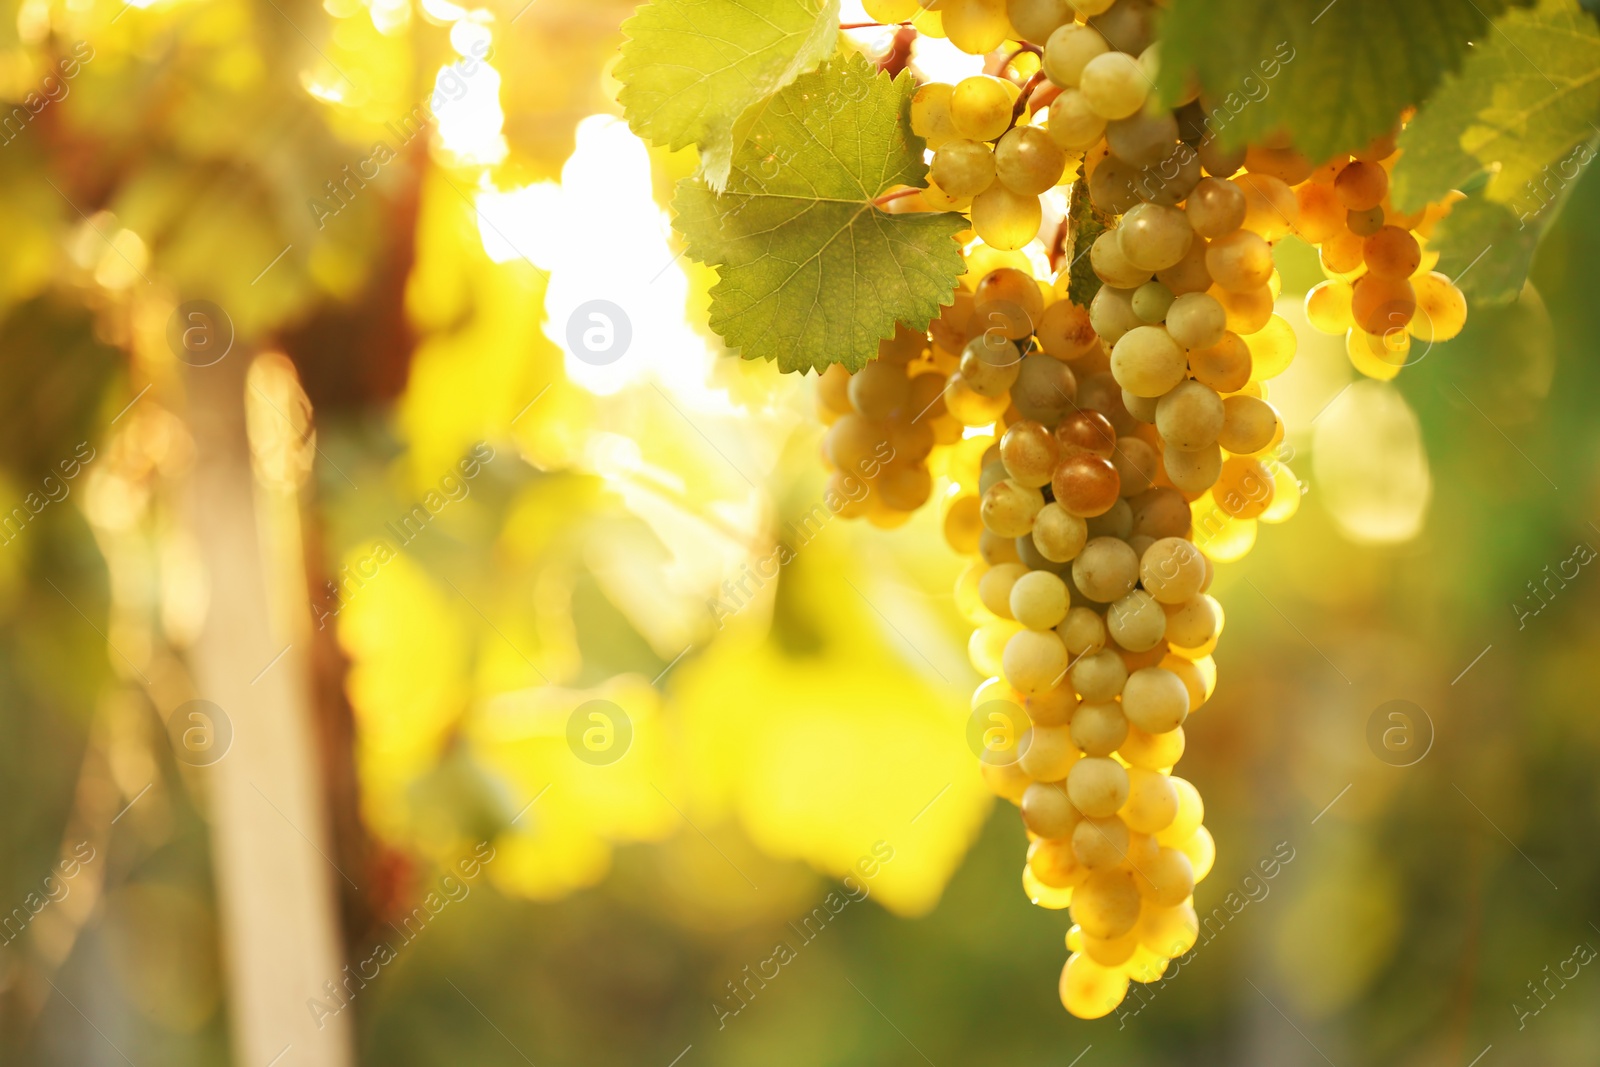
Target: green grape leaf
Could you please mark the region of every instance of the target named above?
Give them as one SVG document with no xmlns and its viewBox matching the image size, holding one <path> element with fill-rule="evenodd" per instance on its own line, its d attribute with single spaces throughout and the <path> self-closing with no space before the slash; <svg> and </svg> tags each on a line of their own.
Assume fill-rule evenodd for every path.
<svg viewBox="0 0 1600 1067">
<path fill-rule="evenodd" d="M 876 355 L 879 341 L 892 336 L 897 321 L 919 331 L 949 301 L 964 264 L 955 236 L 968 222 L 957 213 L 888 214 L 875 207 L 872 200 L 894 185 L 922 186 L 925 178 L 924 142 L 909 130 L 909 102 L 915 85 L 907 73 L 893 80 L 854 54 L 836 58 L 786 87 L 748 118 L 748 135 L 736 150 L 726 190 L 717 196 L 702 179 L 685 180 L 677 187 L 675 227 L 686 237 L 688 256 L 719 269 L 709 315 L 710 327 L 747 358 L 775 359 L 783 371 L 822 369 L 835 362 L 857 371 Z"/>
<path fill-rule="evenodd" d="M 1503 204 L 1476 193 L 1455 205 L 1450 214 L 1438 222 L 1430 245 L 1441 253 L 1437 270 L 1452 276 L 1471 304 L 1501 304 L 1517 299 L 1526 281 L 1539 243 L 1562 210 L 1576 182 L 1568 179 L 1538 201 L 1529 200 L 1527 204 Z M 1586 161 L 1595 158 L 1595 141 L 1580 145 Z"/>
<path fill-rule="evenodd" d="M 1173 0 L 1161 25 L 1161 61 L 1156 90 L 1168 104 L 1182 98 L 1192 76 L 1199 80 L 1212 131 L 1226 148 L 1259 141 L 1266 135 L 1287 130 L 1299 151 L 1319 161 L 1337 152 L 1356 149 L 1394 128 L 1402 109 L 1425 100 L 1444 74 L 1459 67 L 1472 41 L 1481 40 L 1489 19 L 1514 0 Z"/>
<path fill-rule="evenodd" d="M 1493 168 L 1485 193 L 1489 200 L 1511 204 L 1514 217 L 1534 211 L 1572 177 L 1569 153 L 1600 132 L 1594 121 L 1600 113 L 1600 27 L 1569 0 L 1543 0 L 1535 11 L 1511 11 L 1496 21 L 1492 32 L 1475 48 L 1458 75 L 1448 77 L 1403 133 L 1400 144 L 1405 151 L 1394 171 L 1393 198 L 1401 211 L 1414 211 L 1485 168 Z"/>
<path fill-rule="evenodd" d="M 621 25 L 627 39 L 613 74 L 623 86 L 617 96 L 631 129 L 645 140 L 677 150 L 694 143 L 700 148 L 703 174 L 712 187 L 721 190 L 727 180 L 734 152 L 735 126 L 747 108 L 789 84 L 832 52 L 838 35 L 838 0 L 654 0 Z"/>
</svg>

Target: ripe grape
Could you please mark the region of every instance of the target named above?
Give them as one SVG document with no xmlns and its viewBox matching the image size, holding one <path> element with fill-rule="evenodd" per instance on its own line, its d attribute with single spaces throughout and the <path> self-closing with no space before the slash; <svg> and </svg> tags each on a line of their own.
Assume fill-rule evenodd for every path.
<svg viewBox="0 0 1600 1067">
<path fill-rule="evenodd" d="M 972 55 L 981 55 L 995 49 L 1010 35 L 1011 27 L 1007 17 L 1005 0 L 959 0 L 959 2 L 946 2 L 940 8 L 943 29 L 950 42 L 960 50 Z"/>
<path fill-rule="evenodd" d="M 913 132 L 924 139 L 930 149 L 937 149 L 949 141 L 962 136 L 955 126 L 951 111 L 954 86 L 942 83 L 930 83 L 920 87 L 913 96 L 911 106 L 911 121 Z"/>
<path fill-rule="evenodd" d="M 1109 756 L 1121 745 L 1127 734 L 1128 724 L 1119 705 L 1114 700 L 1081 703 L 1074 712 L 1070 724 L 1071 737 L 1075 746 L 1088 756 Z"/>
<path fill-rule="evenodd" d="M 1045 726 L 1034 724 L 1018 744 L 1021 752 L 1020 761 L 1023 771 L 1036 782 L 1060 782 L 1066 778 L 1072 765 L 1083 755 L 1070 735 L 1068 726 Z"/>
<path fill-rule="evenodd" d="M 1211 288 L 1213 282 L 1205 262 L 1205 256 L 1210 243 L 1197 235 L 1182 259 L 1172 266 L 1157 272 L 1157 278 L 1176 295 L 1204 292 Z"/>
<path fill-rule="evenodd" d="M 1055 432 L 1062 449 L 1063 456 L 1079 451 L 1089 452 L 1108 460 L 1115 450 L 1117 437 L 1115 429 L 1107 418 L 1097 410 L 1081 409 L 1065 417 L 1056 428 Z"/>
<path fill-rule="evenodd" d="M 1126 770 L 1114 760 L 1107 757 L 1086 757 L 1074 764 L 1067 778 L 1067 794 L 1073 806 L 1087 818 L 1108 818 L 1114 815 L 1128 798 L 1129 782 Z M 1114 936 L 1121 930 L 1107 932 L 1104 936 Z"/>
<path fill-rule="evenodd" d="M 1094 345 L 1096 337 L 1088 311 L 1066 299 L 1061 299 L 1045 308 L 1039 321 L 1037 335 L 1041 348 L 1053 358 L 1070 361 L 1078 359 L 1087 354 Z"/>
<path fill-rule="evenodd" d="M 1194 451 L 1216 443 L 1224 425 L 1225 411 L 1223 400 L 1214 389 L 1198 381 L 1186 379 L 1156 401 L 1155 424 L 1164 442 L 1172 448 L 1187 451 Z"/>
<path fill-rule="evenodd" d="M 1134 588 L 1139 576 L 1138 557 L 1124 541 L 1114 537 L 1103 536 L 1090 539 L 1073 562 L 1071 570 L 1073 581 L 1089 600 L 1108 604 L 1125 595 Z"/>
<path fill-rule="evenodd" d="M 1145 667 L 1128 675 L 1122 694 L 1122 709 L 1129 722 L 1148 734 L 1162 734 L 1180 727 L 1188 714 L 1190 701 L 1188 690 L 1176 674 L 1161 667 Z"/>
<path fill-rule="evenodd" d="M 1166 616 L 1153 596 L 1144 589 L 1135 589 L 1115 602 L 1108 608 L 1106 619 L 1108 633 L 1119 646 L 1131 652 L 1148 652 L 1165 640 Z"/>
<path fill-rule="evenodd" d="M 1164 456 L 1164 469 L 1168 479 L 1177 489 L 1192 495 L 1198 495 L 1212 486 L 1221 470 L 1222 458 L 1220 450 L 1215 444 L 1198 450 L 1186 452 L 1174 449 Z"/>
<path fill-rule="evenodd" d="M 1415 290 L 1407 278 L 1389 278 L 1368 274 L 1356 280 L 1352 288 L 1352 318 L 1357 326 L 1368 333 L 1381 335 L 1405 327 L 1413 318 L 1417 305 Z"/>
<path fill-rule="evenodd" d="M 1417 271 L 1421 264 L 1422 253 L 1420 245 L 1410 231 L 1394 226 L 1385 226 L 1366 238 L 1363 245 L 1364 260 L 1372 276 L 1386 278 L 1408 278 Z"/>
<path fill-rule="evenodd" d="M 1069 800 L 1067 789 L 1060 782 L 1044 783 L 1036 782 L 1027 786 L 1020 800 L 1021 815 L 1026 828 L 1044 839 L 1069 839 L 1082 814 Z"/>
<path fill-rule="evenodd" d="M 1037 488 L 1024 486 L 1008 477 L 990 487 L 982 496 L 981 513 L 984 524 L 989 530 L 1003 537 L 1015 538 L 1030 532 L 1035 517 L 1045 504 L 1044 497 Z"/>
<path fill-rule="evenodd" d="M 1182 604 L 1199 595 L 1208 575 L 1204 558 L 1194 544 L 1181 536 L 1168 536 L 1155 541 L 1142 555 L 1140 565 L 1140 577 L 1145 590 L 1162 604 Z M 1168 621 L 1163 614 L 1161 625 L 1164 634 Z"/>
<path fill-rule="evenodd" d="M 1011 390 L 1012 403 L 1023 417 L 1049 424 L 1055 424 L 1070 410 L 1076 406 L 1077 381 L 1071 369 L 1061 362 L 1045 354 L 1034 352 L 1022 359 L 1017 379 Z"/>
<path fill-rule="evenodd" d="M 1087 452 L 1078 452 L 1063 456 L 1053 473 L 1051 485 L 1055 502 L 1070 514 L 1084 519 L 1103 514 L 1113 506 L 1119 498 L 1121 486 L 1120 477 L 1116 468 L 1109 459 Z"/>
<path fill-rule="evenodd" d="M 1109 149 L 1119 158 L 1136 166 L 1144 167 L 1159 163 L 1168 157 L 1178 139 L 1178 123 L 1170 112 L 1155 114 L 1141 112 L 1128 117 L 1105 123 L 1105 138 Z"/>
<path fill-rule="evenodd" d="M 1045 129 L 1035 126 L 1017 126 L 1001 136 L 994 149 L 993 158 L 996 178 L 1017 195 L 1037 195 L 1054 186 L 1061 179 L 1066 163 L 1066 154 Z"/>
<path fill-rule="evenodd" d="M 1265 286 L 1274 269 L 1271 248 L 1265 239 L 1256 233 L 1246 229 L 1241 229 L 1211 242 L 1206 252 L 1206 266 L 1216 284 L 1227 290 L 1237 293 L 1248 293 Z"/>
<path fill-rule="evenodd" d="M 1235 454 L 1252 454 L 1260 451 L 1270 444 L 1279 423 L 1278 414 L 1268 402 L 1241 393 L 1223 400 L 1224 418 L 1218 442 L 1224 449 Z"/>
<path fill-rule="evenodd" d="M 1098 1019 L 1107 1015 L 1121 1003 L 1127 994 L 1130 979 L 1124 971 L 1100 964 L 1082 953 L 1074 953 L 1063 967 L 1058 987 L 1058 994 L 1062 1004 L 1073 1016 L 1086 1020 Z"/>
<path fill-rule="evenodd" d="M 1350 163 L 1340 170 L 1334 182 L 1334 189 L 1341 203 L 1349 211 L 1366 211 L 1381 205 L 1388 192 L 1389 183 L 1388 174 L 1383 167 L 1374 162 L 1355 161 Z"/>
<path fill-rule="evenodd" d="M 960 136 L 976 141 L 991 141 L 999 137 L 1011 124 L 1012 96 L 1001 79 L 988 75 L 975 75 L 956 83 L 952 92 L 950 106 L 951 118 Z"/>
<path fill-rule="evenodd" d="M 1203 179 L 1197 184 L 1188 199 L 1185 210 L 1195 232 L 1209 239 L 1225 237 L 1240 228 L 1245 219 L 1247 207 L 1245 195 L 1238 185 L 1231 181 L 1212 177 Z"/>
<path fill-rule="evenodd" d="M 1153 271 L 1135 264 L 1128 256 L 1120 237 L 1121 227 L 1109 230 L 1097 238 L 1090 251 L 1090 262 L 1095 273 L 1106 285 L 1121 289 L 1134 290 L 1150 279 Z"/>
<path fill-rule="evenodd" d="M 969 341 L 962 351 L 959 367 L 959 372 L 968 388 L 985 397 L 1002 398 L 1015 382 L 1020 371 L 1021 357 L 1015 345 L 996 331 L 989 330 Z"/>
<path fill-rule="evenodd" d="M 1165 315 L 1165 322 L 1169 335 L 1186 349 L 1206 348 L 1222 341 L 1226 332 L 1226 311 L 1215 298 L 1204 292 L 1185 293 L 1173 300 Z"/>
<path fill-rule="evenodd" d="M 935 151 L 929 170 L 930 176 L 946 194 L 957 199 L 968 198 L 982 192 L 992 184 L 996 175 L 995 155 L 986 144 L 964 138 L 947 141 Z"/>
<path fill-rule="evenodd" d="M 1259 235 L 1267 241 L 1275 241 L 1295 230 L 1298 213 L 1298 200 L 1285 181 L 1267 174 L 1249 173 L 1233 180 L 1245 198 L 1246 212 L 1241 227 Z"/>
<path fill-rule="evenodd" d="M 875 421 L 882 421 L 903 407 L 909 395 L 909 382 L 903 368 L 879 359 L 869 363 L 860 371 L 852 376 L 848 386 L 848 396 L 853 407 L 864 416 Z"/>
<path fill-rule="evenodd" d="M 1030 694 L 1052 689 L 1066 673 L 1070 659 L 1060 638 L 1053 630 L 1038 631 L 1025 629 L 1014 634 L 1006 643 L 1002 659 L 1003 676 L 1021 693 Z"/>
<path fill-rule="evenodd" d="M 1064 88 L 1078 87 L 1085 67 L 1090 61 L 1109 52 L 1110 47 L 1098 31 L 1089 27 L 1070 22 L 1062 25 L 1051 34 L 1045 45 L 1042 60 L 1044 72 L 1053 83 Z M 1105 114 L 1095 109 L 1098 114 Z"/>
<path fill-rule="evenodd" d="M 1153 203 L 1141 203 L 1127 212 L 1114 232 L 1118 238 L 1118 245 L 1128 263 L 1148 273 L 1164 270 L 1179 263 L 1187 252 L 1194 238 L 1194 232 L 1185 213 L 1177 209 Z"/>
<path fill-rule="evenodd" d="M 1177 385 L 1185 376 L 1187 364 L 1183 349 L 1162 327 L 1142 325 L 1130 330 L 1115 343 L 1111 359 L 1111 370 L 1118 384 L 1138 396 L 1159 397 Z"/>
<path fill-rule="evenodd" d="M 1134 57 L 1122 52 L 1109 51 L 1094 57 L 1082 65 L 1077 85 L 1091 108 L 1108 120 L 1122 119 L 1132 115 L 1143 107 L 1151 88 L 1148 76 Z"/>
<path fill-rule="evenodd" d="M 1035 547 L 1044 558 L 1055 563 L 1068 562 L 1078 554 L 1087 540 L 1087 527 L 1083 518 L 1073 515 L 1057 502 L 1050 502 L 1036 516 L 1032 537 Z"/>
<path fill-rule="evenodd" d="M 1436 271 L 1417 276 L 1412 282 L 1417 311 L 1407 325 L 1408 332 L 1417 339 L 1425 342 L 1446 341 L 1457 336 L 1465 324 L 1467 309 L 1465 298 L 1459 289 L 1444 275 Z"/>
<path fill-rule="evenodd" d="M 1009 427 L 1000 442 L 1000 454 L 1006 470 L 1012 479 L 1026 486 L 1039 487 L 1049 483 L 1059 458 L 1060 449 L 1053 432 L 1038 422 L 1024 420 Z"/>
<path fill-rule="evenodd" d="M 1044 45 L 1056 29 L 1074 21 L 1074 5 L 1068 0 L 1007 0 L 1006 9 L 1010 23 L 1025 40 Z"/>
<path fill-rule="evenodd" d="M 1014 250 L 1022 248 L 1038 233 L 1042 218 L 1040 203 L 1036 196 L 1020 196 L 999 183 L 995 183 L 973 198 L 971 212 L 973 227 L 979 237 L 991 247 L 1002 250 Z"/>
<path fill-rule="evenodd" d="M 1106 120 L 1090 107 L 1085 97 L 1076 89 L 1067 89 L 1050 105 L 1047 130 L 1058 146 L 1069 152 L 1081 152 L 1092 147 L 1101 139 L 1106 127 Z"/>
<path fill-rule="evenodd" d="M 1352 308 L 1353 289 L 1350 285 L 1338 279 L 1331 279 L 1315 285 L 1308 293 L 1306 299 L 1306 312 L 1308 321 L 1313 328 L 1325 334 L 1341 336 L 1353 325 Z"/>
<path fill-rule="evenodd" d="M 1018 578 L 1011 587 L 1009 601 L 1010 615 L 1030 629 L 1037 630 L 1052 629 L 1064 619 L 1068 609 L 1068 593 L 1066 585 L 1058 576 L 1043 570 L 1034 570 Z"/>
<path fill-rule="evenodd" d="M 1128 801 L 1121 814 L 1129 829 L 1144 835 L 1153 835 L 1170 825 L 1177 813 L 1178 799 L 1176 790 L 1165 775 L 1153 770 L 1135 767 L 1129 770 L 1130 791 Z"/>
</svg>

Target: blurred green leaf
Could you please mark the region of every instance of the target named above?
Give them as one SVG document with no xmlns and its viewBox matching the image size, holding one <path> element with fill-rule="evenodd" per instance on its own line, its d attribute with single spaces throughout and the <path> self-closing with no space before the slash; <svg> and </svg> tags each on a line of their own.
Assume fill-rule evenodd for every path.
<svg viewBox="0 0 1600 1067">
<path fill-rule="evenodd" d="M 1289 131 L 1298 150 L 1319 161 L 1339 151 L 1350 151 L 1393 129 L 1403 108 L 1424 101 L 1446 73 L 1459 67 L 1472 41 L 1481 37 L 1489 18 L 1505 9 L 1508 0 L 1335 0 L 1174 0 L 1162 24 L 1159 93 L 1167 102 L 1180 98 L 1192 72 L 1197 77 L 1214 116 L 1213 129 L 1226 146 L 1255 142 L 1276 131 Z"/>
<path fill-rule="evenodd" d="M 1594 121 L 1600 110 L 1600 28 L 1569 0 L 1546 0 L 1534 11 L 1510 11 L 1496 22 L 1494 30 L 1475 48 L 1459 74 L 1448 77 L 1403 133 L 1399 143 L 1404 152 L 1394 171 L 1393 200 L 1402 211 L 1414 211 L 1459 186 L 1482 168 L 1493 168 L 1485 193 L 1489 200 L 1515 203 L 1539 196 L 1535 183 L 1548 184 L 1551 170 L 1572 148 L 1600 133 Z"/>
</svg>

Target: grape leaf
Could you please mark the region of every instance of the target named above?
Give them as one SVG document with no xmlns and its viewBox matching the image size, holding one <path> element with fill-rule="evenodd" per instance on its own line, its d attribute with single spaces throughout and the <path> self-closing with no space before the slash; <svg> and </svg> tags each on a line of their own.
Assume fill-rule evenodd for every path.
<svg viewBox="0 0 1600 1067">
<path fill-rule="evenodd" d="M 895 184 L 922 186 L 926 172 L 923 141 L 909 130 L 909 102 L 914 86 L 908 73 L 891 80 L 858 55 L 847 55 L 797 79 L 747 118 L 748 134 L 736 151 L 726 191 L 717 196 L 702 179 L 685 180 L 677 187 L 675 227 L 687 238 L 687 255 L 718 268 L 720 280 L 711 290 L 710 327 L 746 357 L 776 360 L 782 370 L 821 370 L 834 362 L 859 371 L 900 322 L 920 331 L 950 296 L 964 265 L 955 236 L 968 222 L 956 213 L 887 214 L 873 206 L 874 198 Z"/>
<path fill-rule="evenodd" d="M 1511 204 L 1513 217 L 1537 210 L 1558 186 L 1573 179 L 1562 157 L 1600 132 L 1594 121 L 1600 110 L 1600 28 L 1570 0 L 1544 0 L 1535 11 L 1509 11 L 1473 51 L 1459 75 L 1449 76 L 1402 134 L 1400 145 L 1405 150 L 1394 172 L 1394 201 L 1402 211 L 1412 211 L 1439 197 L 1485 167 L 1494 167 L 1485 194 L 1489 200 Z"/>
<path fill-rule="evenodd" d="M 1561 212 L 1576 181 L 1569 180 L 1550 191 L 1547 198 L 1521 205 L 1497 203 L 1479 192 L 1456 204 L 1449 215 L 1438 223 L 1430 245 L 1440 252 L 1439 270 L 1455 278 L 1458 286 L 1472 304 L 1502 304 L 1516 299 L 1521 292 L 1540 241 Z M 1594 141 L 1581 146 L 1592 160 L 1595 150 Z"/>
<path fill-rule="evenodd" d="M 1174 0 L 1161 26 L 1161 67 L 1156 88 L 1167 103 L 1181 98 L 1192 73 L 1202 86 L 1213 132 L 1227 148 L 1260 140 L 1266 134 L 1288 130 L 1299 150 L 1319 161 L 1339 151 L 1356 149 L 1393 128 L 1402 110 L 1425 99 L 1444 74 L 1459 67 L 1471 41 L 1481 39 L 1488 20 L 1514 0 L 1256 0 Z"/>
<path fill-rule="evenodd" d="M 734 127 L 745 109 L 792 82 L 802 72 L 815 66 L 833 50 L 838 31 L 838 0 L 654 0 L 621 25 L 627 39 L 613 74 L 623 85 L 617 96 L 631 129 L 643 139 L 676 150 L 695 143 L 701 152 L 703 173 L 712 187 L 720 190 L 726 182 L 734 152 Z"/>
</svg>

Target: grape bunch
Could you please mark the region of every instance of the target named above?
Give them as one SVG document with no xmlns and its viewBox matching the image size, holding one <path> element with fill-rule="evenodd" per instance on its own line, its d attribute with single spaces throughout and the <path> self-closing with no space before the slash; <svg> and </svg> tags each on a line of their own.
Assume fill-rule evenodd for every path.
<svg viewBox="0 0 1600 1067">
<path fill-rule="evenodd" d="M 1199 934 L 1192 894 L 1216 858 L 1198 790 L 1173 772 L 1185 748 L 1185 723 L 1213 694 L 1223 610 L 1209 592 L 1217 564 L 1239 560 L 1254 544 L 1259 524 L 1285 521 L 1298 509 L 1302 487 L 1278 454 L 1285 430 L 1266 383 L 1292 363 L 1297 336 L 1275 307 L 1280 291 L 1273 246 L 1292 235 L 1317 247 L 1326 279 L 1306 296 L 1311 326 L 1347 336 L 1347 354 L 1360 373 L 1387 380 L 1412 357 L 1411 345 L 1450 339 L 1463 327 L 1467 306 L 1426 241 L 1451 199 L 1405 216 L 1388 199 L 1388 174 L 1397 158 L 1393 137 L 1315 164 L 1284 138 L 1229 152 L 1211 134 L 1198 92 L 1165 111 L 1150 98 L 1159 48 L 1152 40 L 1151 0 L 941 0 L 942 30 L 964 51 L 1016 53 L 1017 42 L 1037 42 L 1041 76 L 981 75 L 916 91 L 910 121 L 933 155 L 926 189 L 888 203 L 885 210 L 964 210 L 967 274 L 925 334 L 901 328 L 856 376 L 832 367 L 819 381 L 826 458 L 840 487 L 867 455 L 892 455 L 866 476 L 873 490 L 854 510 L 881 526 L 895 526 L 938 491 L 945 540 L 971 561 L 954 588 L 957 607 L 974 628 L 967 655 L 984 680 L 973 694 L 971 732 L 988 788 L 1018 806 L 1029 842 L 1021 884 L 1034 904 L 1071 911 L 1059 996 L 1072 1015 L 1097 1019 L 1118 1007 L 1133 982 L 1154 982 Z M 1069 217 L 1047 225 L 1039 197 L 1065 179 L 1071 184 Z M 1034 124 L 1034 106 L 1049 100 L 1045 126 Z"/>
</svg>

